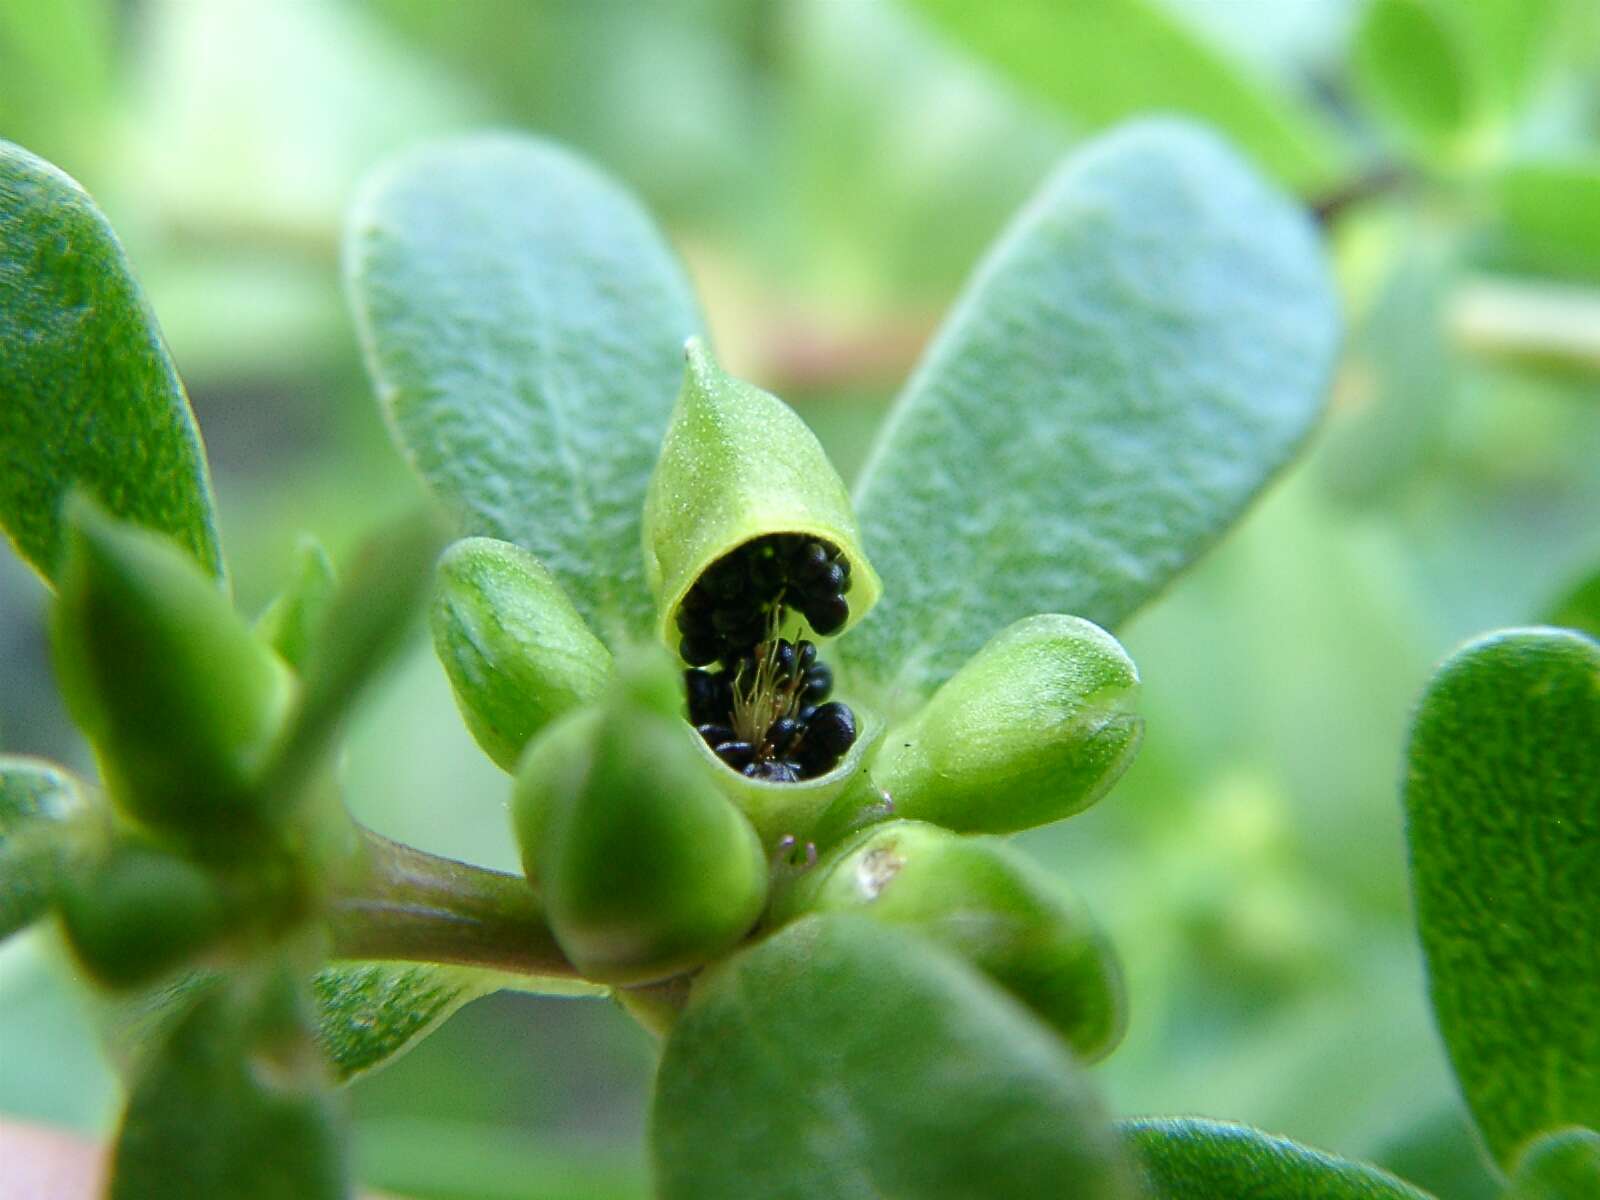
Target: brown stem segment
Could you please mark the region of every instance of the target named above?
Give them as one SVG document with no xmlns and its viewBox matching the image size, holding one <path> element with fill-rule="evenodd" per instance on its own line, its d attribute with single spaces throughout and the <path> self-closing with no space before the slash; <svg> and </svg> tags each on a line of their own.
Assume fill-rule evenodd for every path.
<svg viewBox="0 0 1600 1200">
<path fill-rule="evenodd" d="M 361 829 L 360 866 L 337 885 L 328 910 L 334 953 L 337 958 L 388 959 L 474 965 L 521 974 L 575 978 L 579 975 L 557 946 L 537 897 L 524 878 L 432 855 Z"/>
</svg>

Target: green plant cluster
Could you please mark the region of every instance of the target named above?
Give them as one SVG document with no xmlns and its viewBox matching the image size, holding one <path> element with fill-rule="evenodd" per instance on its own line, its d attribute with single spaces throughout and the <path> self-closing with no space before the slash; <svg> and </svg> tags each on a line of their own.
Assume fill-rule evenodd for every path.
<svg viewBox="0 0 1600 1200">
<path fill-rule="evenodd" d="M 114 235 L 78 186 L 27 152 L 0 142 L 0 521 L 54 591 L 52 637 L 60 684 L 100 766 L 97 785 L 40 762 L 0 761 L 0 912 L 6 933 L 49 915 L 86 971 L 118 1001 L 130 1081 L 113 1161 L 112 1196 L 344 1196 L 351 1183 L 335 1085 L 410 1046 L 468 999 L 499 987 L 609 995 L 663 1039 L 650 1141 L 661 1196 L 1151 1197 L 1421 1197 L 1400 1179 L 1239 1126 L 1191 1119 L 1110 1120 L 1082 1064 L 1113 1051 L 1126 1019 L 1119 967 L 1085 905 L 998 836 L 1072 816 L 1107 793 L 1139 746 L 1138 672 L 1111 632 L 1215 541 L 1301 444 L 1319 415 L 1338 347 L 1339 319 L 1315 226 L 1217 135 L 1180 120 L 1130 123 L 1086 145 L 1055 171 L 990 251 L 906 385 L 851 495 L 794 412 L 716 364 L 689 281 L 646 213 L 618 184 L 565 149 L 503 134 L 418 150 L 374 180 L 349 223 L 346 277 L 377 394 L 400 446 L 460 538 L 448 546 L 424 517 L 382 531 L 341 574 L 309 544 L 277 601 L 251 623 L 230 602 L 203 453 L 182 388 Z M 1515 1197 L 1583 1197 L 1600 1174 L 1600 941 L 1600 647 L 1582 633 L 1544 628 L 1491 634 L 1444 664 L 1417 710 L 1405 790 L 1418 918 L 1439 1023 L 1473 1114 Z M 685 597 L 716 561 L 762 537 L 822 539 L 850 565 L 849 620 L 826 636 L 780 606 L 768 638 L 819 642 L 860 731 L 834 767 L 795 783 L 735 772 L 689 725 L 675 628 Z M 335 757 L 342 723 L 423 609 L 466 725 L 507 779 L 525 878 L 439 859 L 365 831 L 343 810 Z"/>
</svg>

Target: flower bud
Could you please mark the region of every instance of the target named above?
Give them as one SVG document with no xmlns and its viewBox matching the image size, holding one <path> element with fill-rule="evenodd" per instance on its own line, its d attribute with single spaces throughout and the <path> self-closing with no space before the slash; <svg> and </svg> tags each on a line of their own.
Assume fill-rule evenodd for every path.
<svg viewBox="0 0 1600 1200">
<path fill-rule="evenodd" d="M 97 981 L 110 988 L 131 988 L 145 984 L 192 961 L 221 937 L 227 924 L 227 906 L 210 873 L 186 860 L 140 843 L 125 842 L 113 847 L 104 862 L 70 879 L 62 889 L 59 902 L 66 937 L 78 959 Z"/>
<path fill-rule="evenodd" d="M 599 698 L 611 669 L 611 655 L 593 634 L 553 577 L 533 555 L 512 544 L 488 538 L 469 538 L 453 544 L 440 560 L 431 623 L 436 650 L 450 680 L 463 718 L 481 747 L 501 768 L 512 772 L 529 740 L 558 716 Z"/>
<path fill-rule="evenodd" d="M 209 576 L 177 545 L 154 533 L 115 521 L 81 498 L 69 503 L 67 547 L 51 629 L 58 674 L 70 710 L 97 750 L 109 791 L 129 813 L 151 824 L 195 836 L 219 835 L 242 840 L 259 828 L 261 796 L 255 788 L 286 717 L 293 690 L 293 675 L 275 653 L 256 638 Z"/>
<path fill-rule="evenodd" d="M 729 658 L 778 631 L 795 632 L 801 618 L 819 635 L 835 635 L 862 617 L 877 599 L 881 584 L 865 557 L 848 493 L 813 434 L 789 407 L 769 393 L 724 374 L 702 342 L 692 338 L 686 345 L 687 373 L 645 501 L 644 535 L 647 576 L 657 599 L 660 637 L 693 667 Z"/>
<path fill-rule="evenodd" d="M 864 832 L 837 849 L 775 902 L 774 920 L 787 920 L 811 912 L 859 912 L 886 922 L 909 927 L 959 954 L 1049 1024 L 1085 1060 L 1095 1060 L 1110 1052 L 1122 1037 L 1125 1003 L 1120 971 L 1110 946 L 1078 902 L 1057 881 L 998 840 L 960 836 L 921 822 L 892 821 Z"/>
<path fill-rule="evenodd" d="M 581 711 L 559 720 L 533 741 L 519 769 L 513 804 L 514 821 L 526 871 L 543 898 L 552 931 L 565 954 L 588 978 L 612 984 L 640 984 L 668 978 L 698 967 L 731 947 L 752 927 L 766 904 L 768 861 L 747 818 L 718 791 L 694 747 L 695 732 L 669 710 L 677 699 L 675 674 L 664 662 L 624 673 L 599 708 Z"/>
<path fill-rule="evenodd" d="M 1048 614 L 1024 619 L 999 633 L 938 689 L 921 710 L 885 734 L 883 750 L 870 766 L 875 783 L 891 796 L 896 814 L 965 832 L 1010 832 L 1041 825 L 1083 810 L 1105 794 L 1130 763 L 1142 736 L 1142 721 L 1130 711 L 1140 686 L 1137 668 L 1117 641 L 1098 626 L 1076 617 Z"/>
</svg>

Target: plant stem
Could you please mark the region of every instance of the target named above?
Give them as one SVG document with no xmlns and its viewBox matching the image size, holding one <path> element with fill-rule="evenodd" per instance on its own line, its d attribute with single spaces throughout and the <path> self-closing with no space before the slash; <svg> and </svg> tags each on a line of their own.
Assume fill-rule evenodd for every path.
<svg viewBox="0 0 1600 1200">
<path fill-rule="evenodd" d="M 1448 317 L 1453 335 L 1466 349 L 1491 356 L 1526 360 L 1590 372 L 1600 371 L 1600 290 L 1536 280 L 1479 279 L 1466 282 L 1455 297 Z"/>
<path fill-rule="evenodd" d="M 474 965 L 520 974 L 577 978 L 577 973 L 556 944 L 536 895 L 523 878 L 428 854 L 361 828 L 357 869 L 336 884 L 330 907 L 330 924 L 336 958 L 391 959 Z"/>
</svg>

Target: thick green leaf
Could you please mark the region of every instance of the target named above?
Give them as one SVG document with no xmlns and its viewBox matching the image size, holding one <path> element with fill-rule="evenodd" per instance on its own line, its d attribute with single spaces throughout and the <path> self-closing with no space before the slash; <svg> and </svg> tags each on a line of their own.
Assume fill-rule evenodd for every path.
<svg viewBox="0 0 1600 1200">
<path fill-rule="evenodd" d="M 164 1200 L 177 1196 L 225 1196 L 235 1200 L 335 1200 L 347 1194 L 347 1168 L 341 1126 L 321 1058 L 303 1016 L 293 982 L 278 975 L 257 995 L 221 982 L 204 990 L 158 1051 L 148 1057 L 131 1092 L 113 1155 L 109 1200 Z"/>
<path fill-rule="evenodd" d="M 1150 0 L 1013 0 L 1004 4 L 973 4 L 960 0 L 914 0 L 914 5 L 968 48 L 990 60 L 1019 85 L 1095 128 L 1147 111 L 1174 111 L 1200 118 L 1226 132 L 1266 169 L 1294 187 L 1323 187 L 1337 172 L 1341 154 L 1326 123 L 1306 105 L 1257 78 L 1185 27 L 1166 5 Z"/>
<path fill-rule="evenodd" d="M 1494 178 L 1491 187 L 1500 245 L 1494 248 L 1510 267 L 1569 277 L 1600 278 L 1600 157 L 1558 159 L 1529 159 L 1509 165 Z"/>
<path fill-rule="evenodd" d="M 409 157 L 374 182 L 352 220 L 347 243 L 347 274 L 372 376 L 403 449 L 420 474 L 473 532 L 517 543 L 538 554 L 597 631 L 643 635 L 650 627 L 651 603 L 643 578 L 640 525 L 644 492 L 683 373 L 683 342 L 702 325 L 683 271 L 646 215 L 619 185 L 561 148 L 527 138 L 492 135 L 445 144 Z"/>
<path fill-rule="evenodd" d="M 71 489 L 83 487 L 116 516 L 172 536 L 214 576 L 223 572 L 204 453 L 185 394 L 124 253 L 103 214 L 76 183 L 51 165 L 8 142 L 0 141 L 0 523 L 18 550 L 44 577 L 53 579 L 63 550 L 60 504 Z"/>
<path fill-rule="evenodd" d="M 52 903 L 65 876 L 78 857 L 79 844 L 84 840 L 82 827 L 90 815 L 76 781 L 64 771 L 42 760 L 0 755 L 0 938 L 6 937 L 41 917 Z"/>
<path fill-rule="evenodd" d="M 980 267 L 889 418 L 857 489 L 866 544 L 884 582 L 883 600 L 840 647 L 882 681 L 916 692 L 945 679 L 1000 627 L 1043 610 L 1073 613 L 1114 628 L 1214 541 L 1299 445 L 1320 411 L 1339 337 L 1336 304 L 1317 239 L 1308 221 L 1214 136 L 1189 124 L 1162 120 L 1134 124 L 1079 151 L 1044 186 Z"/>
<path fill-rule="evenodd" d="M 1506 1194 L 1506 1200 L 1591 1200 L 1600 1194 L 1600 1133 L 1585 1129 L 1568 1129 L 1545 1135 L 1532 1144 L 1519 1162 L 1511 1185 Z"/>
<path fill-rule="evenodd" d="M 1197 1119 L 1146 1119 L 1119 1123 L 1119 1128 L 1133 1150 L 1148 1200 L 1428 1200 L 1425 1193 L 1374 1167 L 1337 1158 L 1241 1125 Z"/>
<path fill-rule="evenodd" d="M 1464 132 L 1476 115 L 1471 62 L 1453 13 L 1454 5 L 1442 8 L 1426 0 L 1371 0 L 1358 27 L 1351 53 L 1354 78 L 1375 111 L 1394 125 L 1402 136 L 1426 147 L 1444 146 Z"/>
<path fill-rule="evenodd" d="M 851 915 L 806 918 L 708 972 L 666 1044 L 654 1101 L 652 1136 L 658 1187 L 665 1200 L 723 1200 L 891 1196 L 917 1200 L 1004 1200 L 1055 1195 L 1091 1200 L 1129 1195 L 1113 1139 L 1083 1076 L 1062 1043 L 968 967 L 914 935 Z"/>
<path fill-rule="evenodd" d="M 1440 668 L 1425 692 L 1411 730 L 1405 798 L 1413 894 L 1435 1013 L 1465 1098 L 1492 1152 L 1508 1166 L 1529 1136 L 1562 1125 L 1600 1126 L 1600 818 L 1600 644 L 1577 633 L 1552 629 L 1498 631 L 1463 647 Z"/>
<path fill-rule="evenodd" d="M 468 1002 L 504 988 L 553 995 L 604 995 L 606 988 L 576 980 L 538 980 L 467 966 L 390 962 L 340 962 L 327 965 L 312 978 L 318 1040 L 341 1082 L 348 1080 L 386 1063 L 418 1042 Z"/>
</svg>

